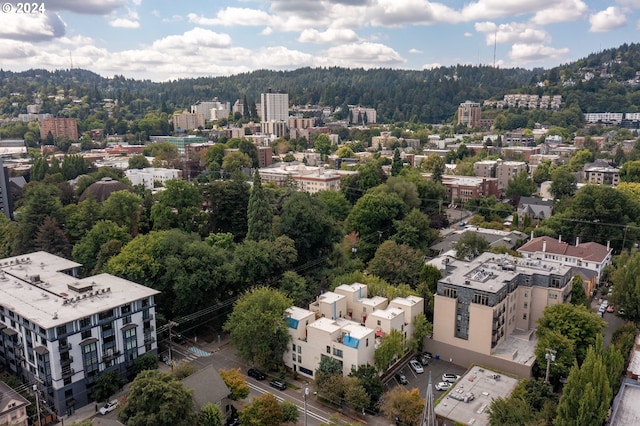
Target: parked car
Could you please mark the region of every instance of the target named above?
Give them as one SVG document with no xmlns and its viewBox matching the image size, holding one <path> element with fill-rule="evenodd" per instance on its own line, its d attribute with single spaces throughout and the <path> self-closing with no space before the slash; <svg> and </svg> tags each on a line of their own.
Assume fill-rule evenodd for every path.
<svg viewBox="0 0 640 426">
<path fill-rule="evenodd" d="M 444 391 L 449 389 L 452 385 L 452 383 L 448 382 L 440 382 L 435 385 L 436 390 L 440 391 Z"/>
<path fill-rule="evenodd" d="M 454 383 L 461 378 L 459 377 L 461 376 L 454 374 L 448 373 L 444 373 L 442 376 L 442 381 L 448 382 L 450 383 Z"/>
<path fill-rule="evenodd" d="M 401 373 L 396 373 L 395 377 L 399 384 L 400 383 L 402 385 L 407 385 L 408 383 L 408 381 L 405 375 Z"/>
<path fill-rule="evenodd" d="M 114 400 L 107 402 L 104 406 L 99 409 L 100 414 L 104 415 L 112 411 L 117 408 L 118 404 L 118 400 Z"/>
<path fill-rule="evenodd" d="M 614 313 L 615 311 L 614 307 L 612 306 L 614 305 L 609 305 L 608 307 L 607 305 L 606 312 L 610 313 Z"/>
<path fill-rule="evenodd" d="M 431 359 L 423 354 L 418 354 L 414 359 L 424 366 L 428 366 Z"/>
<path fill-rule="evenodd" d="M 173 342 L 180 345 L 183 345 L 187 343 L 186 339 L 181 335 L 179 334 L 175 334 L 172 338 Z"/>
<path fill-rule="evenodd" d="M 287 387 L 285 382 L 281 380 L 276 379 L 269 381 L 270 386 L 282 391 L 286 390 Z"/>
<path fill-rule="evenodd" d="M 266 377 L 266 375 L 262 372 L 259 370 L 254 368 L 250 368 L 248 371 L 247 375 L 254 378 L 257 380 L 264 380 Z"/>
<path fill-rule="evenodd" d="M 409 361 L 409 364 L 414 371 L 419 374 L 423 373 L 424 371 L 423 366 L 417 361 L 413 359 Z"/>
</svg>

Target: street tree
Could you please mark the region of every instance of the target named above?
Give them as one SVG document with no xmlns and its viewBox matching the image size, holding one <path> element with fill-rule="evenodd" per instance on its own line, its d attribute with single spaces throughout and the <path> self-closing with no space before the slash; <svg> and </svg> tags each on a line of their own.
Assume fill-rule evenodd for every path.
<svg viewBox="0 0 640 426">
<path fill-rule="evenodd" d="M 220 369 L 219 373 L 221 377 L 227 386 L 230 390 L 229 398 L 233 400 L 238 400 L 243 399 L 248 397 L 250 392 L 247 382 L 245 378 L 240 371 L 240 367 L 236 369 Z"/>
<path fill-rule="evenodd" d="M 253 401 L 240 411 L 240 423 L 243 424 L 257 426 L 279 426 L 283 423 L 284 415 L 283 410 L 281 405 L 273 394 L 267 393 L 253 399 Z"/>
<path fill-rule="evenodd" d="M 129 158 L 128 163 L 128 168 L 131 169 L 142 169 L 146 168 L 151 167 L 150 163 L 144 155 L 139 154 L 133 156 Z"/>
<path fill-rule="evenodd" d="M 367 364 L 365 365 L 361 365 L 354 371 L 350 372 L 349 376 L 357 378 L 359 383 L 364 389 L 369 397 L 368 408 L 372 409 L 379 400 L 384 391 L 384 385 L 375 367 L 371 365 Z"/>
<path fill-rule="evenodd" d="M 466 231 L 453 245 L 453 249 L 456 250 L 456 258 L 469 261 L 477 257 L 489 248 L 489 243 L 483 236 L 474 232 Z"/>
<path fill-rule="evenodd" d="M 156 356 L 152 353 L 148 353 L 144 355 L 135 359 L 134 364 L 134 372 L 136 375 L 142 371 L 149 370 L 154 370 L 158 369 L 158 360 Z"/>
<path fill-rule="evenodd" d="M 14 254 L 21 254 L 34 251 L 36 243 L 35 238 L 39 228 L 44 222 L 47 217 L 56 219 L 59 224 L 64 223 L 63 208 L 59 198 L 59 192 L 57 186 L 41 183 L 29 184 L 25 189 L 22 201 L 22 206 L 18 209 L 19 213 L 17 220 L 19 226 L 14 245 Z"/>
<path fill-rule="evenodd" d="M 586 357 L 588 347 L 596 344 L 596 339 L 602 332 L 605 326 L 604 320 L 584 306 L 577 306 L 570 304 L 558 304 L 545 308 L 543 316 L 538 321 L 537 335 L 539 339 L 536 354 L 539 365 L 546 365 L 545 353 L 547 348 L 556 349 L 557 353 L 572 348 L 571 354 L 580 366 Z M 558 342 L 553 346 L 554 342 L 547 339 L 553 336 L 557 337 L 562 335 L 568 342 Z M 560 362 L 566 354 L 556 354 L 556 365 Z"/>
<path fill-rule="evenodd" d="M 283 418 L 282 423 L 296 423 L 299 417 L 300 413 L 297 405 L 290 401 L 284 400 L 281 404 L 283 414 Z"/>
<path fill-rule="evenodd" d="M 226 173 L 231 174 L 236 171 L 239 171 L 245 168 L 251 168 L 253 164 L 253 161 L 250 156 L 242 152 L 238 151 L 232 151 L 224 156 L 221 167 Z"/>
<path fill-rule="evenodd" d="M 364 409 L 369 407 L 370 403 L 370 398 L 365 388 L 360 383 L 358 379 L 354 377 L 343 378 L 344 396 L 345 401 L 351 409 L 357 412 L 364 412 Z"/>
<path fill-rule="evenodd" d="M 99 375 L 93 388 L 92 396 L 97 401 L 107 401 L 118 391 L 123 387 L 126 382 L 119 373 L 118 371 L 104 371 Z"/>
<path fill-rule="evenodd" d="M 391 176 L 397 176 L 401 171 L 403 167 L 403 163 L 401 158 L 399 149 L 397 147 L 394 151 L 391 168 Z"/>
<path fill-rule="evenodd" d="M 374 353 L 374 361 L 375 365 L 379 371 L 386 371 L 395 359 L 399 358 L 404 354 L 403 341 L 403 334 L 398 330 L 394 330 L 383 336 L 379 346 Z"/>
<path fill-rule="evenodd" d="M 148 425 L 167 426 L 190 426 L 196 423 L 196 417 L 192 410 L 193 402 L 193 391 L 184 387 L 182 383 L 172 375 L 163 373 L 157 370 L 147 370 L 140 373 L 131 384 L 127 401 L 119 415 L 119 420 L 130 426 L 144 426 Z"/>
<path fill-rule="evenodd" d="M 283 356 L 289 345 L 290 336 L 287 325 L 284 319 L 286 309 L 292 306 L 292 300 L 287 297 L 277 290 L 267 287 L 259 287 L 246 292 L 235 302 L 233 310 L 224 325 L 224 330 L 230 333 L 230 338 L 240 357 L 248 361 L 259 365 L 268 369 L 278 367 L 282 362 Z"/>
<path fill-rule="evenodd" d="M 392 240 L 387 240 L 379 246 L 374 257 L 369 263 L 367 269 L 370 273 L 380 277 L 390 283 L 395 284 L 408 284 L 414 288 L 418 282 L 423 260 L 423 255 L 418 251 L 408 246 L 401 244 L 397 244 Z"/>
<path fill-rule="evenodd" d="M 258 169 L 254 173 L 253 185 L 249 199 L 247 212 L 248 222 L 248 229 L 246 239 L 256 241 L 273 239 L 273 232 L 272 228 L 273 218 L 273 211 L 269 202 L 267 196 L 262 187 L 260 175 Z"/>
<path fill-rule="evenodd" d="M 421 416 L 424 406 L 424 400 L 419 393 L 419 389 L 416 388 L 409 390 L 402 386 L 396 386 L 389 391 L 383 394 L 383 402 L 381 406 L 381 410 L 389 421 L 394 422 L 398 422 L 403 425 L 412 426 L 419 426 Z"/>
<path fill-rule="evenodd" d="M 225 423 L 225 417 L 219 405 L 218 404 L 209 402 L 202 407 L 199 415 L 199 419 L 198 426 L 223 426 Z"/>
<path fill-rule="evenodd" d="M 614 263 L 616 268 L 611 277 L 613 285 L 613 293 L 611 299 L 618 311 L 618 315 L 633 322 L 637 327 L 640 322 L 640 252 L 634 250 L 630 253 L 625 251 L 620 254 Z"/>
<path fill-rule="evenodd" d="M 414 319 L 414 330 L 410 340 L 410 346 L 412 351 L 418 352 L 422 352 L 424 343 L 424 339 L 432 334 L 433 330 L 433 325 L 429 322 L 424 314 L 420 312 Z"/>
</svg>

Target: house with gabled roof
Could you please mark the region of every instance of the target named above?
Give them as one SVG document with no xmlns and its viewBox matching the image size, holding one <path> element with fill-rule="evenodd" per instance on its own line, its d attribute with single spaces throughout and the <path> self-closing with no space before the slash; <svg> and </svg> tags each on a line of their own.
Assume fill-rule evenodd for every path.
<svg viewBox="0 0 640 426">
<path fill-rule="evenodd" d="M 26 407 L 31 404 L 29 401 L 2 381 L 0 381 L 0 425 L 25 426 L 29 425 Z"/>
<path fill-rule="evenodd" d="M 517 212 L 520 217 L 528 216 L 533 220 L 543 220 L 552 216 L 553 212 L 553 201 L 535 197 L 524 197 L 520 197 Z"/>
</svg>

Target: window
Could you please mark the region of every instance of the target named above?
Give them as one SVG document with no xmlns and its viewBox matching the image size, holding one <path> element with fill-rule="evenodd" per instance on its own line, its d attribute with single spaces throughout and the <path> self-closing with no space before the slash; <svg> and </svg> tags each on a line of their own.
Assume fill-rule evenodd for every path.
<svg viewBox="0 0 640 426">
<path fill-rule="evenodd" d="M 293 352 L 292 357 L 293 362 L 297 361 L 296 360 L 296 354 L 294 353 Z"/>
<path fill-rule="evenodd" d="M 111 310 L 104 311 L 99 313 L 99 319 L 102 320 L 109 318 L 113 316 L 113 309 L 109 309 Z"/>
<path fill-rule="evenodd" d="M 326 353 L 330 354 L 331 353 L 331 349 L 330 346 L 327 345 L 326 348 Z"/>
<path fill-rule="evenodd" d="M 549 293 L 549 299 L 551 299 L 556 300 L 558 296 L 556 293 Z"/>
<path fill-rule="evenodd" d="M 366 307 L 363 307 L 363 313 L 366 313 Z"/>
<path fill-rule="evenodd" d="M 473 299 L 473 303 L 489 306 L 489 299 L 488 295 L 479 293 L 475 293 Z"/>
<path fill-rule="evenodd" d="M 369 340 L 367 337 L 366 342 L 366 347 L 370 346 L 369 345 Z"/>
<path fill-rule="evenodd" d="M 342 358 L 343 356 L 343 351 L 339 349 L 335 348 L 333 348 L 333 355 Z"/>
<path fill-rule="evenodd" d="M 90 330 L 86 330 L 81 333 L 81 337 L 83 340 L 88 338 L 92 337 L 92 331 Z"/>
<path fill-rule="evenodd" d="M 147 298 L 143 299 L 142 300 L 142 306 L 143 308 L 149 306 L 149 299 Z"/>
<path fill-rule="evenodd" d="M 527 309 L 528 307 L 528 302 L 524 302 L 524 308 Z"/>
<path fill-rule="evenodd" d="M 121 311 L 122 315 L 127 314 L 131 312 L 131 305 L 129 304 L 125 305 L 124 304 L 121 308 Z"/>
<path fill-rule="evenodd" d="M 457 290 L 454 288 L 448 287 L 444 287 L 443 290 L 443 294 L 445 297 L 456 298 L 457 298 Z"/>
<path fill-rule="evenodd" d="M 61 326 L 56 327 L 56 335 L 59 336 L 65 335 L 67 332 L 67 328 L 66 324 Z"/>
<path fill-rule="evenodd" d="M 81 328 L 85 328 L 91 326 L 91 319 L 90 317 L 87 317 L 80 319 L 80 326 Z"/>
<path fill-rule="evenodd" d="M 300 346 L 298 346 L 298 354 L 301 354 L 302 347 Z"/>
<path fill-rule="evenodd" d="M 552 278 L 551 281 L 551 285 L 549 285 L 553 288 L 560 288 L 560 280 L 557 278 Z"/>
<path fill-rule="evenodd" d="M 528 296 L 528 292 L 524 292 L 524 297 L 527 298 Z"/>
<path fill-rule="evenodd" d="M 292 351 L 295 352 L 296 350 L 296 345 L 294 344 L 292 344 Z"/>
<path fill-rule="evenodd" d="M 377 325 L 380 326 L 381 326 L 381 321 L 379 320 L 377 320 Z"/>
<path fill-rule="evenodd" d="M 527 320 L 527 315 L 525 312 L 523 315 L 523 320 Z"/>
<path fill-rule="evenodd" d="M 298 356 L 298 363 L 301 363 L 302 362 L 301 357 L 302 356 Z"/>
<path fill-rule="evenodd" d="M 129 324 L 132 322 L 132 319 L 130 315 L 128 316 L 123 317 L 123 323 L 124 325 Z"/>
</svg>

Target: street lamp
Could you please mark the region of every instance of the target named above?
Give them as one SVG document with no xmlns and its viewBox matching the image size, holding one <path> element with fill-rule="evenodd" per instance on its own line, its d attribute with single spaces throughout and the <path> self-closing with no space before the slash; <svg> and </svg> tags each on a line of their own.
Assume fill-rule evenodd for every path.
<svg viewBox="0 0 640 426">
<path fill-rule="evenodd" d="M 309 388 L 307 384 L 304 389 L 304 426 L 307 426 L 307 398 L 309 394 Z"/>
<path fill-rule="evenodd" d="M 34 383 L 33 388 L 35 394 L 36 402 L 37 413 L 38 425 L 39 426 L 41 425 L 40 408 L 39 404 L 38 389 L 37 384 Z"/>
<path fill-rule="evenodd" d="M 545 359 L 547 360 L 546 372 L 545 377 L 545 383 L 549 383 L 550 368 L 551 362 L 555 362 L 556 356 L 557 351 L 552 349 L 548 348 L 547 347 L 545 355 Z"/>
</svg>

